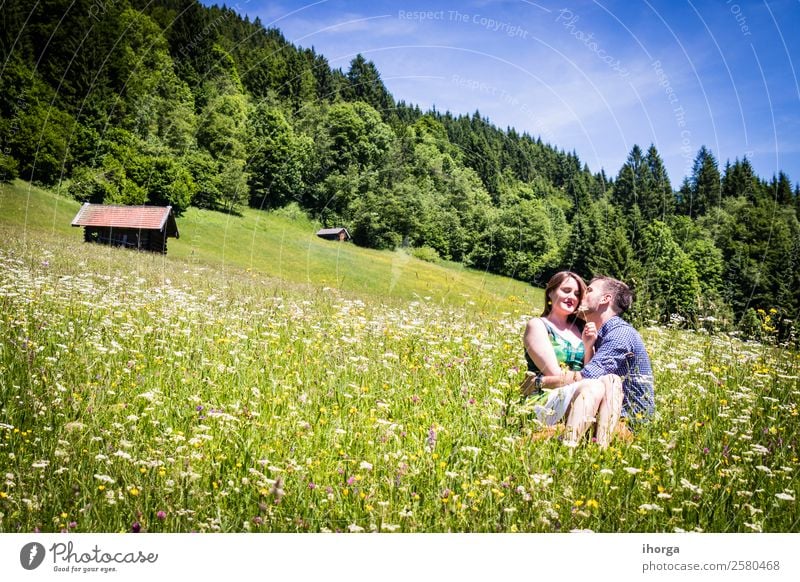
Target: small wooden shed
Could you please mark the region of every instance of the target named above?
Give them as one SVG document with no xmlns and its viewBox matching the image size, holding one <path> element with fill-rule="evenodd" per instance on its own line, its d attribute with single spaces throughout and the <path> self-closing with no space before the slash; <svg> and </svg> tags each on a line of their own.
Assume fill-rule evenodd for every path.
<svg viewBox="0 0 800 582">
<path fill-rule="evenodd" d="M 172 207 L 107 205 L 85 203 L 74 218 L 71 224 L 76 227 L 84 227 L 84 241 L 94 242 L 167 254 L 167 237 L 180 238 Z"/>
<path fill-rule="evenodd" d="M 346 228 L 342 227 L 332 228 L 322 229 L 317 232 L 316 235 L 322 238 L 329 240 L 346 241 L 350 241 L 351 239 L 350 235 Z"/>
</svg>

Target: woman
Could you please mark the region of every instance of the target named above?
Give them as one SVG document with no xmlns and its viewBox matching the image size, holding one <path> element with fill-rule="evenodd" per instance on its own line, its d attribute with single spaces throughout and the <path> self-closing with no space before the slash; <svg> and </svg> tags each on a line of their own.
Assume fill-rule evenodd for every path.
<svg viewBox="0 0 800 582">
<path fill-rule="evenodd" d="M 524 336 L 525 354 L 529 373 L 521 388 L 524 394 L 534 399 L 536 416 L 543 425 L 552 426 L 566 417 L 567 435 L 565 443 L 574 446 L 599 415 L 605 420 L 597 429 L 596 437 L 600 446 L 607 446 L 618 421 L 621 404 L 621 384 L 617 376 L 608 376 L 595 380 L 574 381 L 576 372 L 592 359 L 596 330 L 591 326 L 584 330 L 576 315 L 586 290 L 586 284 L 580 276 L 569 271 L 560 271 L 550 279 L 545 289 L 545 307 L 541 316 L 528 321 Z"/>
</svg>

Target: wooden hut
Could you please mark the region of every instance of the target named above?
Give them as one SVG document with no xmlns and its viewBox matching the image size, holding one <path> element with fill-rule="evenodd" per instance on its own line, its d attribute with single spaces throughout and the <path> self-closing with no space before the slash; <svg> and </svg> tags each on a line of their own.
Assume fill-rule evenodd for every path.
<svg viewBox="0 0 800 582">
<path fill-rule="evenodd" d="M 347 229 L 342 227 L 332 228 L 323 229 L 319 230 L 316 234 L 317 236 L 327 240 L 346 241 L 350 241 L 351 238 Z"/>
<path fill-rule="evenodd" d="M 71 223 L 74 227 L 84 227 L 84 237 L 85 241 L 163 253 L 167 253 L 167 237 L 180 238 L 172 207 L 106 205 L 85 203 Z"/>
</svg>

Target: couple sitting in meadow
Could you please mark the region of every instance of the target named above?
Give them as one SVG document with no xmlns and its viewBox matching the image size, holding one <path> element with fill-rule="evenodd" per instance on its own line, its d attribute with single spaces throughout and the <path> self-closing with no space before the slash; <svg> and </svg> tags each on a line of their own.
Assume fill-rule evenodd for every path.
<svg viewBox="0 0 800 582">
<path fill-rule="evenodd" d="M 531 319 L 526 326 L 524 341 L 528 372 L 521 386 L 522 394 L 533 400 L 536 417 L 545 427 L 553 427 L 563 419 L 566 425 L 564 443 L 575 447 L 591 428 L 599 446 L 607 447 L 616 433 L 631 435 L 620 421 L 621 416 L 630 425 L 643 421 L 654 412 L 654 391 L 651 364 L 640 335 L 634 328 L 620 317 L 631 305 L 632 293 L 624 283 L 609 277 L 596 277 L 587 285 L 579 275 L 563 270 L 552 277 L 545 288 L 545 307 L 541 317 Z"/>
</svg>

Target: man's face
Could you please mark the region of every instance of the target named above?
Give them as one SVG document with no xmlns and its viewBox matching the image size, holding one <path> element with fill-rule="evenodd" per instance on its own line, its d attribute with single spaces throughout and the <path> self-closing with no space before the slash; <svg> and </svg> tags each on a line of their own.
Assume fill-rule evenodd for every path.
<svg viewBox="0 0 800 582">
<path fill-rule="evenodd" d="M 598 312 L 601 304 L 606 301 L 608 295 L 605 291 L 603 282 L 595 281 L 588 286 L 584 295 L 578 311 L 579 315 L 585 319 L 585 315 L 592 314 Z"/>
</svg>

